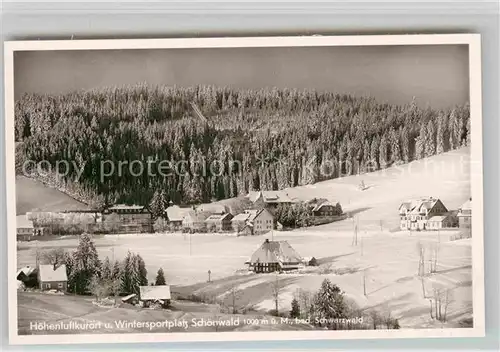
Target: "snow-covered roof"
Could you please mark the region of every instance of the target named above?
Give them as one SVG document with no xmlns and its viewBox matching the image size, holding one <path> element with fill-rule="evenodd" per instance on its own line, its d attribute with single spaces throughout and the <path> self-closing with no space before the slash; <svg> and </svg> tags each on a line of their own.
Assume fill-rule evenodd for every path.
<svg viewBox="0 0 500 352">
<path fill-rule="evenodd" d="M 432 217 L 427 221 L 432 222 L 441 222 L 448 218 L 450 216 L 446 215 L 444 216 L 434 216 Z"/>
<path fill-rule="evenodd" d="M 302 261 L 302 257 L 295 251 L 287 241 L 270 241 L 266 239 L 259 249 L 256 250 L 250 259 L 250 263 L 298 263 Z"/>
<path fill-rule="evenodd" d="M 213 223 L 225 220 L 225 219 L 230 220 L 231 218 L 231 214 L 229 213 L 225 213 L 227 214 L 217 214 L 211 215 L 204 221 L 206 222 Z"/>
<path fill-rule="evenodd" d="M 143 300 L 156 300 L 171 299 L 171 295 L 170 286 L 168 285 L 159 285 L 157 286 L 140 286 L 140 299 Z"/>
<path fill-rule="evenodd" d="M 29 266 L 25 266 L 17 271 L 16 275 L 16 279 L 19 279 L 19 277 L 22 273 L 23 274 L 27 277 L 31 275 L 35 270 L 35 268 Z"/>
<path fill-rule="evenodd" d="M 18 215 L 20 216 L 16 216 L 16 227 L 19 228 L 26 228 L 30 229 L 34 228 L 33 221 L 29 220 L 27 215 Z"/>
<path fill-rule="evenodd" d="M 207 212 L 211 214 L 223 214 L 227 212 L 227 210 L 225 206 L 220 204 L 200 204 L 196 209 L 197 211 L 202 212 Z"/>
<path fill-rule="evenodd" d="M 239 221 L 247 221 L 250 216 L 250 214 L 246 212 L 244 212 L 239 214 L 238 214 L 234 217 L 233 217 L 232 221 L 236 222 Z"/>
<path fill-rule="evenodd" d="M 136 205 L 132 205 L 118 204 L 109 208 L 109 210 L 143 210 L 144 208 L 144 206 Z"/>
<path fill-rule="evenodd" d="M 207 213 L 195 211 L 190 211 L 185 216 L 184 215 L 183 222 L 191 220 L 195 223 L 199 222 L 203 222 L 208 218 L 209 214 Z"/>
<path fill-rule="evenodd" d="M 66 265 L 64 264 L 63 264 L 58 266 L 54 269 L 54 265 L 41 265 L 39 266 L 39 270 L 40 280 L 43 282 L 48 282 L 67 281 Z"/>
<path fill-rule="evenodd" d="M 121 298 L 122 302 L 125 302 L 136 296 L 136 294 L 130 294 Z"/>
<path fill-rule="evenodd" d="M 171 206 L 166 209 L 166 213 L 169 221 L 182 221 L 185 216 L 193 209 L 189 208 L 182 208 L 176 205 L 172 205 L 174 206 Z"/>
<path fill-rule="evenodd" d="M 259 191 L 257 192 L 250 192 L 247 197 L 248 197 L 250 201 L 255 202 L 261 198 L 266 203 L 293 203 L 292 199 L 288 196 L 288 194 L 283 191 Z"/>
<path fill-rule="evenodd" d="M 429 198 L 425 198 L 410 200 L 402 203 L 399 209 L 401 213 L 403 209 L 407 212 L 409 212 L 413 214 L 420 214 L 433 208 L 439 201 L 439 199 L 438 199 L 430 197 Z"/>
</svg>

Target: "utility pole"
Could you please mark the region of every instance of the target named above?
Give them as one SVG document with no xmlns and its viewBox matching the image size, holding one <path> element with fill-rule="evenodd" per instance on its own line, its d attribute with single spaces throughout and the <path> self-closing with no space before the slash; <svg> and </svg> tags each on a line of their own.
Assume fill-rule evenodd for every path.
<svg viewBox="0 0 500 352">
<path fill-rule="evenodd" d="M 211 270 L 208 270 L 208 282 L 211 282 Z"/>
<path fill-rule="evenodd" d="M 366 289 L 366 269 L 364 269 L 363 272 L 363 288 L 365 298 L 367 296 Z"/>
</svg>

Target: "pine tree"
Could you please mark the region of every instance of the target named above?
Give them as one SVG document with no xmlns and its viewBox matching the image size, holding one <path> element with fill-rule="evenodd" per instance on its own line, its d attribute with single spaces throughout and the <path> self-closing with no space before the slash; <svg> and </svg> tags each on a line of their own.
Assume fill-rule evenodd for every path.
<svg viewBox="0 0 500 352">
<path fill-rule="evenodd" d="M 466 135 L 466 145 L 469 146 L 471 145 L 471 125 L 470 114 L 467 118 L 466 126 L 467 130 Z"/>
<path fill-rule="evenodd" d="M 415 144 L 415 158 L 417 159 L 421 159 L 424 157 L 425 149 L 426 129 L 424 124 L 422 124 L 419 135 L 416 139 Z"/>
<path fill-rule="evenodd" d="M 401 136 L 400 136 L 402 148 L 402 153 L 403 161 L 407 164 L 410 160 L 410 141 L 409 134 L 407 126 L 403 126 L 401 129 Z"/>
<path fill-rule="evenodd" d="M 140 278 L 139 281 L 141 286 L 146 286 L 148 285 L 147 272 L 146 266 L 144 261 L 142 257 L 138 254 L 137 255 L 137 261 L 139 277 Z"/>
<path fill-rule="evenodd" d="M 374 171 L 373 168 L 373 167 L 370 161 L 370 143 L 368 139 L 365 139 L 363 149 L 363 159 L 362 164 L 363 162 L 362 170 L 365 172 L 369 172 Z"/>
<path fill-rule="evenodd" d="M 438 118 L 437 122 L 436 141 L 436 154 L 440 154 L 444 152 L 445 150 L 445 146 L 444 142 L 445 134 L 444 135 L 445 129 L 443 125 L 444 121 L 444 117 L 441 114 Z"/>
<path fill-rule="evenodd" d="M 461 126 L 461 122 L 458 116 L 456 109 L 453 109 L 450 114 L 448 123 L 449 125 L 449 141 L 450 149 L 454 150 L 460 146 L 462 131 Z"/>
<path fill-rule="evenodd" d="M 121 288 L 122 292 L 129 294 L 132 293 L 132 274 L 133 268 L 132 270 L 133 262 L 133 257 L 132 252 L 128 251 L 126 256 L 123 261 L 122 268 L 120 272 L 121 282 L 122 283 Z"/>
<path fill-rule="evenodd" d="M 382 137 L 380 141 L 379 152 L 379 158 L 380 168 L 383 169 L 387 167 L 388 157 L 388 147 L 387 138 L 385 134 Z"/>
<path fill-rule="evenodd" d="M 325 279 L 316 295 L 314 304 L 316 312 L 321 318 L 332 319 L 342 319 L 347 317 L 348 313 L 348 308 L 346 303 L 344 300 L 344 294 L 337 285 L 331 283 L 330 279 Z M 337 324 L 331 323 L 327 327 L 335 329 Z"/>
<path fill-rule="evenodd" d="M 149 208 L 152 214 L 154 219 L 157 219 L 161 217 L 165 216 L 165 212 L 168 206 L 168 201 L 167 196 L 164 190 L 162 189 L 157 189 L 154 194 L 151 200 Z"/>
<path fill-rule="evenodd" d="M 424 153 L 426 157 L 429 157 L 435 154 L 436 150 L 436 139 L 434 125 L 432 120 L 429 120 L 427 126 L 426 130 L 425 145 L 425 153 Z"/>
<path fill-rule="evenodd" d="M 108 280 L 112 278 L 112 271 L 111 264 L 108 256 L 106 258 L 103 263 L 102 268 L 101 278 L 104 280 Z"/>
<path fill-rule="evenodd" d="M 388 141 L 390 148 L 391 161 L 397 163 L 401 161 L 401 151 L 399 137 L 396 131 L 392 126 L 390 130 L 389 129 L 389 134 Z"/>
<path fill-rule="evenodd" d="M 66 252 L 63 261 L 66 266 L 66 272 L 68 280 L 67 287 L 68 285 L 68 291 L 74 293 L 76 293 L 75 289 L 76 287 L 75 272 L 75 265 L 73 255 L 68 252 Z"/>
<path fill-rule="evenodd" d="M 155 285 L 158 286 L 162 285 L 166 285 L 166 281 L 163 269 L 161 268 L 159 268 L 155 281 Z"/>
<path fill-rule="evenodd" d="M 375 136 L 372 141 L 371 143 L 370 158 L 370 163 L 372 167 L 373 171 L 378 170 L 379 166 L 379 161 L 378 163 L 379 157 L 379 143 L 378 136 Z"/>
<path fill-rule="evenodd" d="M 96 248 L 92 239 L 87 233 L 80 236 L 78 248 L 76 250 L 73 254 L 74 266 L 74 272 L 73 274 L 76 293 L 85 293 L 93 276 L 100 276 L 101 272 L 101 265 Z"/>
<path fill-rule="evenodd" d="M 300 310 L 300 308 L 298 300 L 295 298 L 293 298 L 291 304 L 290 318 L 299 318 L 301 313 Z"/>
<path fill-rule="evenodd" d="M 120 279 L 121 275 L 121 266 L 119 261 L 115 261 L 112 270 L 112 274 L 111 276 L 113 280 L 115 280 Z"/>
</svg>

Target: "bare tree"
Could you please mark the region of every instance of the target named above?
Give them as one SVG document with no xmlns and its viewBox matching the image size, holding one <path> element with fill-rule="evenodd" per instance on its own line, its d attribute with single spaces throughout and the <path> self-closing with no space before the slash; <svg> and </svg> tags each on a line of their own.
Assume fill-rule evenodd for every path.
<svg viewBox="0 0 500 352">
<path fill-rule="evenodd" d="M 238 310 L 237 304 L 236 306 L 237 301 L 240 297 L 241 292 L 237 289 L 235 285 L 234 284 L 231 288 L 230 292 L 231 304 L 231 314 L 237 314 Z"/>
<path fill-rule="evenodd" d="M 374 330 L 376 330 L 379 325 L 381 324 L 381 320 L 382 320 L 379 314 L 376 310 L 375 310 L 374 309 L 369 312 L 369 315 L 372 321 L 372 325 Z"/>
<path fill-rule="evenodd" d="M 122 283 L 120 278 L 116 278 L 116 279 L 110 281 L 109 286 L 109 290 L 112 295 L 113 293 L 114 299 L 115 306 L 117 303 L 117 297 L 119 296 L 121 288 Z"/>
<path fill-rule="evenodd" d="M 451 289 L 446 289 L 445 291 L 444 304 L 444 308 L 443 312 L 442 321 L 445 322 L 447 321 L 447 316 L 448 308 L 449 304 L 453 301 L 453 297 Z"/>
<path fill-rule="evenodd" d="M 39 259 L 42 264 L 45 264 L 57 266 L 62 264 L 64 263 L 65 251 L 63 248 L 55 248 L 50 250 L 39 253 Z"/>
<path fill-rule="evenodd" d="M 99 302 L 101 298 L 107 295 L 108 291 L 108 287 L 105 282 L 98 277 L 99 276 L 94 275 L 91 279 L 88 285 L 88 290 L 95 296 L 96 300 L 96 302 Z"/>
<path fill-rule="evenodd" d="M 452 301 L 452 293 L 451 289 L 447 288 L 446 289 L 440 288 L 434 288 L 433 293 L 433 297 L 429 300 L 431 303 L 431 318 L 438 320 L 442 322 L 447 322 L 447 314 L 449 305 Z M 434 317 L 432 311 L 432 306 L 434 303 Z"/>
<path fill-rule="evenodd" d="M 419 277 L 421 282 L 423 298 L 427 297 L 426 296 L 425 285 L 424 279 L 425 273 L 425 248 L 420 241 L 419 241 L 417 245 L 418 254 L 419 254 L 418 266 L 418 270 L 417 274 Z"/>
<path fill-rule="evenodd" d="M 309 291 L 302 289 L 298 289 L 295 295 L 299 303 L 301 314 L 302 317 L 307 318 L 309 317 L 307 316 L 312 314 L 313 306 L 313 293 Z"/>
<path fill-rule="evenodd" d="M 430 308 L 430 313 L 431 319 L 434 319 L 433 308 L 433 302 L 432 297 L 430 300 L 429 298 Z"/>
<path fill-rule="evenodd" d="M 275 305 L 276 316 L 277 315 L 279 315 L 279 304 L 281 299 L 280 298 L 283 288 L 280 282 L 279 281 L 278 274 L 276 271 L 275 279 L 273 283 L 272 284 L 272 294 Z"/>
</svg>

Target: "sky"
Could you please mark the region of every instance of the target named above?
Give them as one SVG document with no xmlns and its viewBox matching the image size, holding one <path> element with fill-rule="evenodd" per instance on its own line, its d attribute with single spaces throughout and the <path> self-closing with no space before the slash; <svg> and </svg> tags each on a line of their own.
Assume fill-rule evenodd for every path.
<svg viewBox="0 0 500 352">
<path fill-rule="evenodd" d="M 77 90 L 142 83 L 153 85 L 165 85 L 190 86 L 200 84 L 209 84 L 242 88 L 284 87 L 302 89 L 306 88 L 374 97 L 381 102 L 396 104 L 405 104 L 415 97 L 418 105 L 445 108 L 468 101 L 469 97 L 468 58 L 468 47 L 464 45 L 426 45 L 422 46 L 382 46 L 326 47 L 258 48 L 114 50 L 60 51 L 45 51 L 15 52 L 14 63 L 15 95 L 17 100 L 24 92 L 58 94 Z"/>
</svg>

